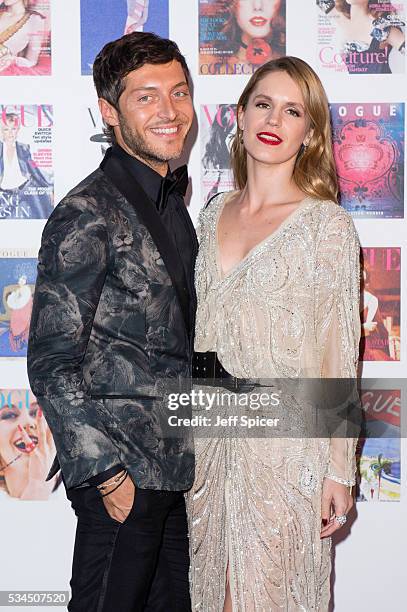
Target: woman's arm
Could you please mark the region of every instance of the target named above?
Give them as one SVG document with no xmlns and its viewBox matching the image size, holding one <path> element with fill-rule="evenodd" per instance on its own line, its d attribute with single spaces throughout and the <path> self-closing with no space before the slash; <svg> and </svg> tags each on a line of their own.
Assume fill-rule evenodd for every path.
<svg viewBox="0 0 407 612">
<path fill-rule="evenodd" d="M 320 336 L 317 340 L 322 354 L 321 377 L 338 379 L 345 378 L 356 382 L 361 328 L 360 319 L 360 247 L 356 231 L 350 217 L 340 209 L 340 214 L 332 219 L 328 225 L 324 238 L 321 242 L 318 258 L 318 267 L 323 270 L 331 269 L 332 273 L 331 286 L 324 286 L 323 280 L 318 293 L 317 306 L 317 320 L 325 322 L 319 326 Z M 326 477 L 349 486 L 355 484 L 355 453 L 356 439 L 343 437 L 331 438 L 330 459 Z"/>
<path fill-rule="evenodd" d="M 24 51 L 24 56 L 17 56 L 15 60 L 16 65 L 29 68 L 35 66 L 38 62 L 41 51 L 44 38 L 44 21 L 42 17 L 38 15 L 32 15 L 29 22 L 30 26 L 29 41 Z"/>
<path fill-rule="evenodd" d="M 317 283 L 316 300 L 317 344 L 320 350 L 321 360 L 321 378 L 345 378 L 343 388 L 339 390 L 341 396 L 343 390 L 351 394 L 350 400 L 358 403 L 357 388 L 356 383 L 361 326 L 359 309 L 360 293 L 360 246 L 352 220 L 342 209 L 338 209 L 338 214 L 330 221 L 319 246 L 317 258 Z M 342 525 L 335 517 L 346 516 L 353 504 L 350 489 L 355 483 L 356 460 L 355 455 L 357 438 L 349 436 L 348 422 L 345 416 L 330 441 L 329 460 L 322 491 L 321 514 L 324 525 L 321 531 L 322 538 L 329 536 Z"/>
<path fill-rule="evenodd" d="M 389 35 L 387 41 L 393 48 L 399 51 L 404 54 L 405 52 L 405 36 L 403 32 L 399 29 L 392 26 L 389 31 Z"/>
</svg>

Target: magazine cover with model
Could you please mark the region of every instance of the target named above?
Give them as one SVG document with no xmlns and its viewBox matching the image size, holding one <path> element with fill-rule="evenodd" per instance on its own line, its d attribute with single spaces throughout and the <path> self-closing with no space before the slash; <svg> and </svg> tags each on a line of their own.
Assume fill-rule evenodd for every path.
<svg viewBox="0 0 407 612">
<path fill-rule="evenodd" d="M 400 307 L 401 249 L 397 247 L 373 247 L 362 249 L 362 277 L 361 312 L 362 334 L 360 348 L 360 359 L 364 361 L 400 361 Z"/>
<path fill-rule="evenodd" d="M 347 0 L 315 0 L 316 12 L 316 31 L 317 61 L 320 68 L 352 74 L 388 74 L 405 72 L 405 2 L 398 1 L 392 2 L 385 0 L 361 0 L 357 2 L 351 2 Z"/>
<path fill-rule="evenodd" d="M 51 105 L 4 105 L 0 106 L 0 220 L 15 219 L 44 219 L 48 218 L 53 209 L 54 197 L 54 182 L 52 144 L 53 136 L 53 109 Z"/>
<path fill-rule="evenodd" d="M 0 4 L 0 76 L 43 76 L 51 74 L 51 27 L 50 0 L 2 0 Z"/>
<path fill-rule="evenodd" d="M 199 67 L 201 75 L 238 74 L 251 74 L 261 65 L 268 61 L 286 55 L 286 5 L 285 0 L 229 0 L 199 0 Z"/>
</svg>

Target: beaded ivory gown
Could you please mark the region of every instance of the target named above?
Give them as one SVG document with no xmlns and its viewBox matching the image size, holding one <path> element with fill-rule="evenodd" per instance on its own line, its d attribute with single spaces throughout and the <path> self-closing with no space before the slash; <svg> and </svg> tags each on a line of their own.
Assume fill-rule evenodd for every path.
<svg viewBox="0 0 407 612">
<path fill-rule="evenodd" d="M 229 563 L 231 593 L 234 612 L 327 611 L 330 595 L 330 539 L 320 540 L 322 480 L 325 476 L 347 485 L 354 484 L 355 462 L 355 441 L 350 439 L 196 438 L 196 480 L 186 497 L 190 537 L 192 610 L 202 612 L 221 612 L 223 608 L 226 570 Z M 307 197 L 276 231 L 251 250 L 247 256 L 226 275 L 221 272 L 217 242 L 217 225 L 227 194 L 219 194 L 201 211 L 198 226 L 200 246 L 196 269 L 198 305 L 195 351 L 216 351 L 224 368 L 236 377 L 355 377 L 360 333 L 359 304 L 359 243 L 352 219 L 338 204 Z"/>
</svg>

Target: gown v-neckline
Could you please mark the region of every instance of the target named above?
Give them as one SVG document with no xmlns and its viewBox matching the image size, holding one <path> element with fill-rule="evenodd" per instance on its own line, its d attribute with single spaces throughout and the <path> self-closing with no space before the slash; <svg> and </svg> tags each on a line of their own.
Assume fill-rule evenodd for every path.
<svg viewBox="0 0 407 612">
<path fill-rule="evenodd" d="M 234 275 L 262 246 L 270 240 L 275 238 L 296 215 L 299 211 L 303 209 L 306 203 L 313 198 L 310 196 L 305 196 L 299 203 L 296 209 L 289 214 L 275 229 L 263 239 L 253 246 L 240 261 L 231 267 L 228 272 L 224 272 L 221 261 L 221 253 L 218 232 L 220 218 L 224 208 L 227 198 L 231 194 L 230 192 L 224 194 L 218 209 L 214 226 L 215 255 L 215 261 L 219 280 L 223 281 Z"/>
</svg>

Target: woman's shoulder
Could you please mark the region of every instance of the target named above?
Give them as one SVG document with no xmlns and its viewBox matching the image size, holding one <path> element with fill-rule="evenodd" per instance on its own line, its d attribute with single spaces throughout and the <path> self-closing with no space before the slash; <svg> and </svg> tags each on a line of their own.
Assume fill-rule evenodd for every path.
<svg viewBox="0 0 407 612">
<path fill-rule="evenodd" d="M 204 210 L 208 210 L 213 209 L 217 207 L 224 201 L 232 198 L 240 192 L 235 190 L 233 191 L 223 192 L 219 192 L 208 199 L 204 207 Z"/>
<path fill-rule="evenodd" d="M 43 21 L 45 18 L 45 16 L 41 13 L 35 10 L 31 10 L 29 12 L 31 22 L 35 20 L 38 21 Z"/>
<path fill-rule="evenodd" d="M 353 223 L 353 220 L 350 214 L 337 202 L 333 200 L 326 200 L 314 197 L 309 197 L 312 204 L 310 210 L 316 213 L 327 220 L 328 222 L 332 219 L 342 219 L 347 221 Z"/>
<path fill-rule="evenodd" d="M 31 29 L 36 28 L 41 30 L 44 26 L 44 22 L 45 18 L 42 14 L 36 11 L 30 11 L 29 17 L 27 21 L 27 24 Z"/>
<path fill-rule="evenodd" d="M 220 192 L 210 197 L 201 210 L 199 214 L 199 219 L 202 220 L 216 216 L 221 206 L 223 206 L 224 202 L 238 192 L 234 191 L 231 191 L 229 192 Z"/>
<path fill-rule="evenodd" d="M 324 200 L 317 198 L 310 198 L 311 202 L 311 206 L 307 209 L 314 218 L 319 231 L 323 231 L 328 228 L 332 231 L 337 231 L 341 233 L 353 234 L 357 235 L 352 216 L 338 203 L 332 200 Z"/>
<path fill-rule="evenodd" d="M 210 197 L 199 213 L 197 224 L 197 231 L 199 239 L 211 232 L 216 226 L 219 214 L 226 200 L 237 192 L 232 191 L 228 192 L 220 192 Z"/>
<path fill-rule="evenodd" d="M 222 199 L 224 197 L 226 192 L 219 192 L 209 197 L 209 198 L 204 205 L 202 210 L 205 211 L 210 211 L 217 207 Z"/>
</svg>

